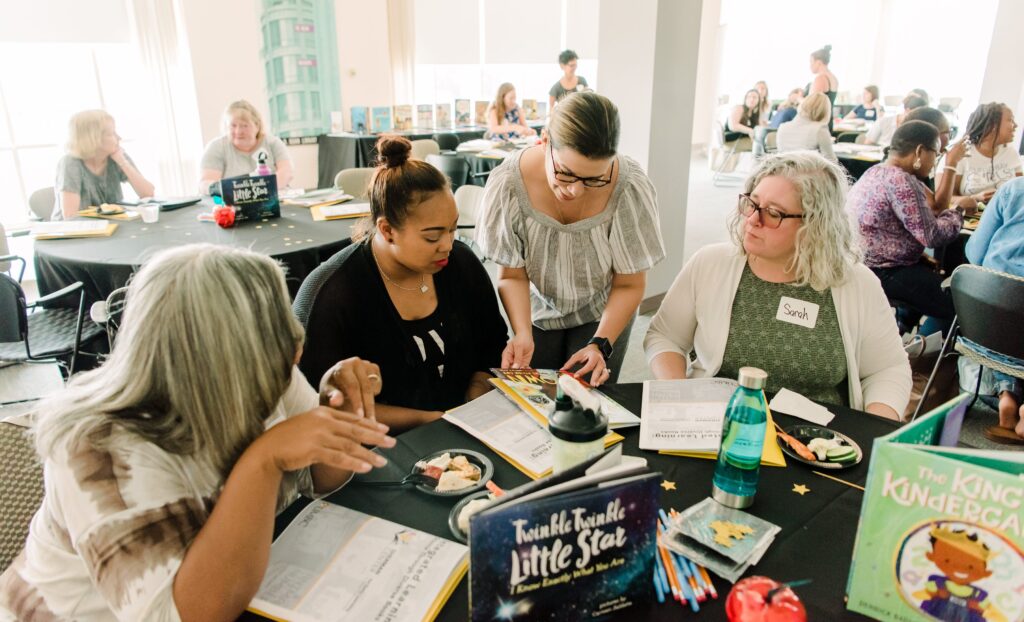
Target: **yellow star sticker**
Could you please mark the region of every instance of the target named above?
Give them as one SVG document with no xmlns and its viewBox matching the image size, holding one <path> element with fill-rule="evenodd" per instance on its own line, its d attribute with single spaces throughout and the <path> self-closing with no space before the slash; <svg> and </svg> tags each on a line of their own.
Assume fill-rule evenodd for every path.
<svg viewBox="0 0 1024 622">
<path fill-rule="evenodd" d="M 665 491 L 676 490 L 676 486 L 675 482 L 664 480 L 660 485 Z"/>
<path fill-rule="evenodd" d="M 794 484 L 792 491 L 801 495 L 802 496 L 811 491 L 807 486 L 801 484 Z"/>
</svg>

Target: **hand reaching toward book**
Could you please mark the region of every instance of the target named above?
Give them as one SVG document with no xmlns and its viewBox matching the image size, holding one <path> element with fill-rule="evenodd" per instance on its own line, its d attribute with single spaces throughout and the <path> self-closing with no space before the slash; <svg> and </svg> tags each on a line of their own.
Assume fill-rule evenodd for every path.
<svg viewBox="0 0 1024 622">
<path fill-rule="evenodd" d="M 395 438 L 386 435 L 387 426 L 355 414 L 321 406 L 275 425 L 261 435 L 245 453 L 256 452 L 261 454 L 262 463 L 271 465 L 281 472 L 293 471 L 319 464 L 339 469 L 364 473 L 388 463 L 384 457 L 365 448 L 363 444 L 387 448 L 395 446 Z"/>
</svg>

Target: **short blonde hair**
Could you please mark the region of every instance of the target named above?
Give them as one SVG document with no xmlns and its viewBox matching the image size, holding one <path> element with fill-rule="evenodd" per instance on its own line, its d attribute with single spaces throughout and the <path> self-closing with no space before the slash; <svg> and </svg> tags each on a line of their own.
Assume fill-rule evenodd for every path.
<svg viewBox="0 0 1024 622">
<path fill-rule="evenodd" d="M 825 94 L 818 92 L 807 96 L 801 103 L 798 109 L 798 113 L 817 123 L 825 122 L 831 112 L 831 104 L 828 98 Z"/>
<path fill-rule="evenodd" d="M 225 110 L 223 118 L 224 132 L 227 133 L 230 127 L 230 123 L 233 118 L 240 118 L 248 121 L 254 124 L 257 128 L 256 141 L 261 141 L 265 135 L 263 122 L 260 113 L 251 103 L 246 100 L 237 100 L 228 105 Z"/>
<path fill-rule="evenodd" d="M 100 109 L 81 111 L 70 118 L 68 129 L 68 140 L 66 146 L 67 153 L 81 159 L 87 159 L 93 157 L 97 152 L 102 144 L 103 130 L 104 123 L 108 121 L 113 122 L 113 117 L 105 111 Z"/>
<path fill-rule="evenodd" d="M 795 185 L 799 194 L 803 216 L 796 238 L 796 248 L 790 268 L 796 273 L 795 285 L 803 286 L 809 285 L 817 291 L 823 291 L 844 283 L 852 268 L 860 259 L 860 252 L 850 219 L 845 211 L 846 195 L 849 185 L 846 170 L 815 152 L 795 151 L 766 156 L 744 185 L 744 191 L 750 194 L 765 177 L 776 176 L 786 178 Z M 745 253 L 743 246 L 745 219 L 737 210 L 730 223 L 731 237 L 741 253 Z"/>
</svg>

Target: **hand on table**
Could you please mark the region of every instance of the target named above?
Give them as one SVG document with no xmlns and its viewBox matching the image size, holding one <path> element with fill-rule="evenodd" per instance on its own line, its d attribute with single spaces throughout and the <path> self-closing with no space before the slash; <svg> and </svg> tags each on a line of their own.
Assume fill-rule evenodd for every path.
<svg viewBox="0 0 1024 622">
<path fill-rule="evenodd" d="M 961 196 L 955 201 L 955 206 L 962 208 L 966 212 L 972 212 L 976 210 L 978 206 L 977 200 L 972 196 Z"/>
<path fill-rule="evenodd" d="M 980 202 L 988 202 L 994 195 L 996 191 L 995 189 L 991 189 L 971 196 L 977 201 Z"/>
<path fill-rule="evenodd" d="M 593 344 L 589 344 L 578 351 L 563 365 L 562 370 L 570 371 L 576 365 L 582 366 L 572 373 L 581 378 L 588 373 L 592 374 L 588 383 L 592 386 L 598 386 L 607 380 L 610 374 L 603 356 L 597 346 Z"/>
<path fill-rule="evenodd" d="M 321 380 L 319 389 L 321 405 L 338 409 L 345 403 L 348 410 L 361 417 L 365 417 L 375 421 L 374 397 L 380 393 L 382 386 L 382 380 L 379 367 L 375 364 L 356 357 L 352 357 L 337 363 L 325 373 Z"/>
<path fill-rule="evenodd" d="M 506 369 L 513 368 L 517 369 L 522 368 L 528 368 L 530 365 L 535 346 L 531 336 L 525 335 L 515 335 L 508 343 L 502 354 L 501 364 L 501 368 Z"/>
</svg>

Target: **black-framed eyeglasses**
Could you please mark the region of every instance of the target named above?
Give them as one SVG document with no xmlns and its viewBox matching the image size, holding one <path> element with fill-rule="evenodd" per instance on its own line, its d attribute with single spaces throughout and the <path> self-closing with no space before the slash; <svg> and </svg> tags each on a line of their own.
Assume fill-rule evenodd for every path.
<svg viewBox="0 0 1024 622">
<path fill-rule="evenodd" d="M 551 157 L 553 173 L 556 180 L 565 184 L 573 184 L 580 181 L 585 187 L 592 188 L 604 187 L 612 182 L 617 158 L 613 160 L 607 177 L 582 177 L 578 176 L 558 170 L 553 155 L 553 145 L 549 140 L 548 144 Z"/>
<path fill-rule="evenodd" d="M 742 193 L 739 195 L 738 208 L 739 212 L 743 217 L 748 217 L 755 212 L 758 212 L 760 225 L 770 228 L 778 228 L 786 218 L 802 219 L 804 214 L 788 214 L 772 207 L 763 207 L 754 202 L 748 193 Z"/>
</svg>

